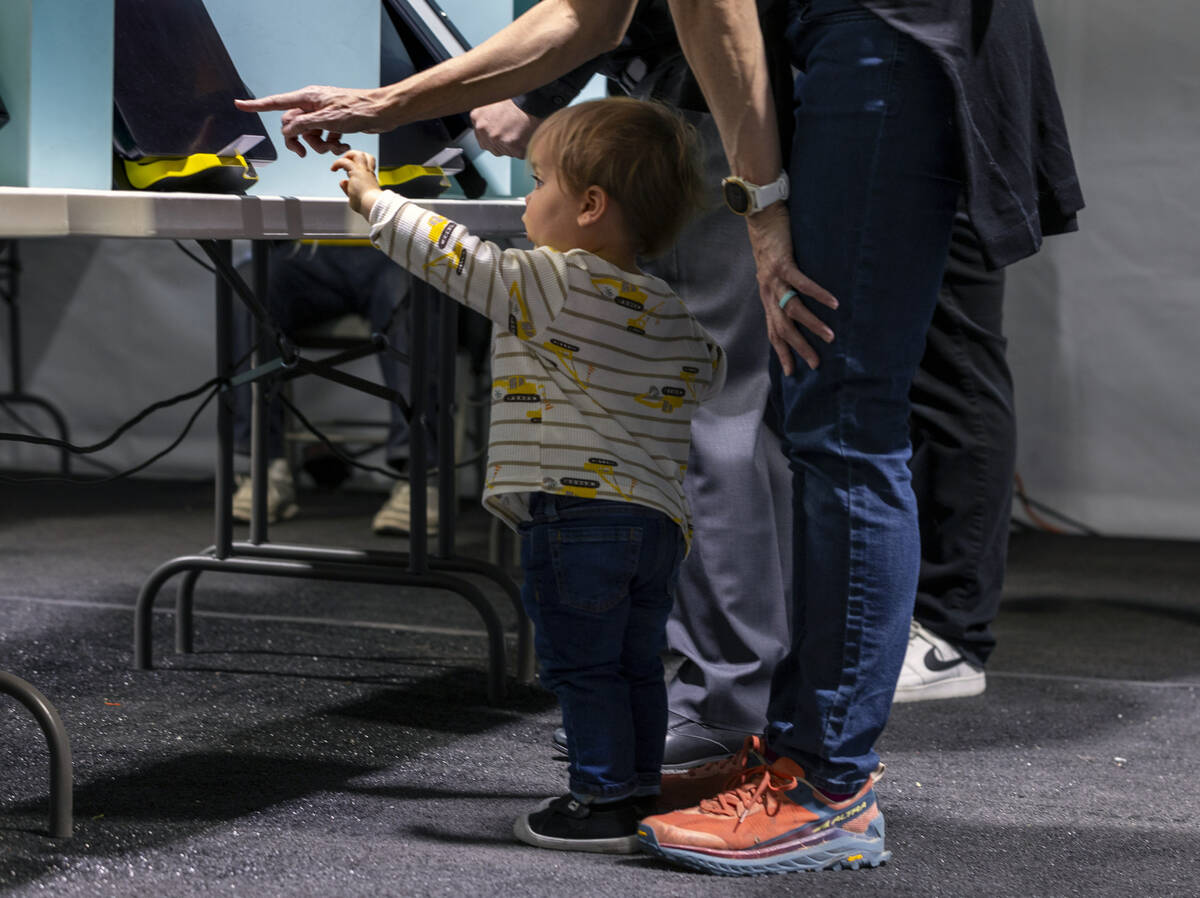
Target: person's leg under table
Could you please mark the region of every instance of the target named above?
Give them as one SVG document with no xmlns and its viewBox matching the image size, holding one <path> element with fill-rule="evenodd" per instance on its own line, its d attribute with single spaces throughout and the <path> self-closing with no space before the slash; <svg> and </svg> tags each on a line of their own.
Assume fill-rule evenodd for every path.
<svg viewBox="0 0 1200 898">
<path fill-rule="evenodd" d="M 412 344 L 412 276 L 372 247 L 354 248 L 343 257 L 341 265 L 349 282 L 354 285 L 355 311 L 370 321 L 373 331 L 387 337 L 389 348 L 378 355 L 381 376 L 386 386 L 411 400 L 411 364 L 393 354 L 409 356 Z M 401 476 L 372 520 L 372 529 L 377 535 L 408 536 L 412 526 L 411 500 L 413 487 L 406 478 L 409 473 L 411 423 L 398 403 L 388 405 L 389 423 L 384 451 L 387 464 Z M 436 349 L 431 362 L 438 362 L 444 342 L 441 323 L 443 314 L 431 308 L 426 315 L 426 345 Z M 425 498 L 427 535 L 433 539 L 440 531 L 439 496 L 427 479 Z M 439 408 L 439 377 L 429 375 L 426 379 L 426 422 L 435 421 Z M 437 459 L 439 455 L 437 427 L 422 425 L 427 459 Z"/>
</svg>

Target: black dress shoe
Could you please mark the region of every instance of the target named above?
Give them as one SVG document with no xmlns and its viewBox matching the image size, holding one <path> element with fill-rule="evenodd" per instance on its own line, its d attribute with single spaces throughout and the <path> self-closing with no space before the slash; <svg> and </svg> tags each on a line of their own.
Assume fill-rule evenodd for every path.
<svg viewBox="0 0 1200 898">
<path fill-rule="evenodd" d="M 689 721 L 678 721 L 667 729 L 662 767 L 663 772 L 679 772 L 714 761 L 730 757 L 740 749 L 749 733 L 739 731 L 720 729 Z"/>
<path fill-rule="evenodd" d="M 714 728 L 676 717 L 673 724 L 668 728 L 664 746 L 664 758 L 662 768 L 663 772 L 680 772 L 712 761 L 730 757 L 738 751 L 749 733 Z M 553 733 L 553 747 L 564 755 L 568 752 L 565 728 L 559 727 Z"/>
</svg>

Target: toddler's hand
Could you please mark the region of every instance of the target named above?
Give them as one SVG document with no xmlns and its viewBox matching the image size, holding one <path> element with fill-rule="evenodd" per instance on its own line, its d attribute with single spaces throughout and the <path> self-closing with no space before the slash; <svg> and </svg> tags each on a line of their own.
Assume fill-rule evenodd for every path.
<svg viewBox="0 0 1200 898">
<path fill-rule="evenodd" d="M 356 150 L 351 150 L 331 164 L 331 171 L 344 171 L 347 176 L 340 183 L 340 187 L 347 196 L 352 209 L 364 217 L 368 217 L 381 192 L 381 188 L 375 175 L 375 159 L 371 154 Z"/>
</svg>

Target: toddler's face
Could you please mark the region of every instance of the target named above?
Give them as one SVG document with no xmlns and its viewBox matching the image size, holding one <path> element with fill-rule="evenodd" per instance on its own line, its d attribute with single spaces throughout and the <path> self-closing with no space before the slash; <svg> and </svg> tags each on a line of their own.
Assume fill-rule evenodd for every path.
<svg viewBox="0 0 1200 898">
<path fill-rule="evenodd" d="M 536 246 L 548 246 L 563 252 L 579 246 L 577 214 L 579 209 L 579 199 L 563 189 L 558 182 L 555 171 L 540 158 L 540 152 L 534 151 L 529 158 L 531 173 L 534 179 L 534 187 L 526 197 L 526 206 L 523 220 L 528 238 Z"/>
</svg>

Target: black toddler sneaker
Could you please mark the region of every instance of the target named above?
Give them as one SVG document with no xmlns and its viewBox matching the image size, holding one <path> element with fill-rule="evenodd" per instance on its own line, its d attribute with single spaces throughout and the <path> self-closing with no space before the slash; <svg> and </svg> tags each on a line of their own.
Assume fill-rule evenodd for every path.
<svg viewBox="0 0 1200 898">
<path fill-rule="evenodd" d="M 569 794 L 543 802 L 532 811 L 517 818 L 513 827 L 514 836 L 521 841 L 540 848 L 599 853 L 630 854 L 639 852 L 637 833 L 639 819 L 649 812 L 644 799 L 628 798 L 614 802 L 602 803 L 584 802 Z"/>
</svg>

